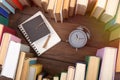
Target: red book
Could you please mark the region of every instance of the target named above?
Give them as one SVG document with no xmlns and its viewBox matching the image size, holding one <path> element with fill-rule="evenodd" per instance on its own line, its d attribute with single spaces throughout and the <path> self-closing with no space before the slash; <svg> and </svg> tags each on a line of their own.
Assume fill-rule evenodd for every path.
<svg viewBox="0 0 120 80">
<path fill-rule="evenodd" d="M 22 5 L 19 1 L 20 0 L 12 0 L 15 5 L 16 5 L 18 9 L 23 10 L 23 6 Z"/>
<path fill-rule="evenodd" d="M 10 28 L 5 26 L 5 25 L 0 24 L 0 44 L 1 44 L 3 33 L 10 33 L 14 35 L 16 34 L 16 31 Z"/>
</svg>

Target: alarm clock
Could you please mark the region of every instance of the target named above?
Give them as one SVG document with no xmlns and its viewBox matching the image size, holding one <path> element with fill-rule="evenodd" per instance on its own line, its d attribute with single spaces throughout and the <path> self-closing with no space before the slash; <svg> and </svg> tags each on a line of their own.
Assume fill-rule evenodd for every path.
<svg viewBox="0 0 120 80">
<path fill-rule="evenodd" d="M 78 28 L 74 30 L 69 34 L 69 38 L 68 41 L 72 47 L 77 48 L 75 49 L 80 48 L 81 48 L 85 46 L 88 40 L 89 38 L 90 40 L 90 31 L 88 30 L 89 29 L 84 26 L 78 26 L 80 27 L 76 27 Z"/>
</svg>

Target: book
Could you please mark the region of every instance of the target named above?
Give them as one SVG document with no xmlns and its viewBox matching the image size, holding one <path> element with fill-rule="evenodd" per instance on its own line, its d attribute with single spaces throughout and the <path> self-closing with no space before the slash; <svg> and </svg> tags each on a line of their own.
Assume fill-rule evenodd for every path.
<svg viewBox="0 0 120 80">
<path fill-rule="evenodd" d="M 76 14 L 85 15 L 87 8 L 88 4 L 88 0 L 77 0 L 76 5 L 75 15 Z"/>
<path fill-rule="evenodd" d="M 29 69 L 31 65 L 38 63 L 37 62 L 37 58 L 31 58 L 27 57 L 29 58 L 25 58 L 23 65 L 23 67 L 20 80 L 28 80 Z"/>
<path fill-rule="evenodd" d="M 0 15 L 0 24 L 2 24 L 8 26 L 8 21 L 9 23 L 8 19 Z"/>
<path fill-rule="evenodd" d="M 73 66 L 69 66 L 68 69 L 67 73 L 67 77 L 66 80 L 74 80 L 75 71 L 75 67 Z"/>
<path fill-rule="evenodd" d="M 5 1 L 7 0 L 0 0 L 0 3 L 6 7 L 8 10 L 9 8 L 9 12 L 10 10 L 14 15 L 15 13 L 15 9 L 9 4 L 7 4 L 9 3 Z"/>
<path fill-rule="evenodd" d="M 55 4 L 54 13 L 53 11 L 55 20 L 57 22 L 61 21 L 60 22 L 62 23 L 63 22 L 63 18 L 62 9 L 64 1 L 62 0 L 57 0 Z"/>
<path fill-rule="evenodd" d="M 28 19 L 22 23 L 18 26 L 20 30 L 23 34 L 27 40 L 30 44 L 33 49 L 35 50 L 39 57 L 42 53 L 43 53 L 49 49 L 54 46 L 61 41 L 60 37 L 59 37 L 53 28 L 42 13 L 40 11 L 38 12 Z"/>
<path fill-rule="evenodd" d="M 11 41 L 17 42 L 20 43 L 21 41 L 21 39 L 13 35 L 8 33 L 4 33 L 3 36 L 2 42 L 1 43 L 0 56 L 0 65 L 3 65 L 7 54 L 10 42 Z"/>
<path fill-rule="evenodd" d="M 17 7 L 12 0 L 6 0 L 15 10 Z"/>
<path fill-rule="evenodd" d="M 107 0 L 98 0 L 95 5 L 93 10 L 92 11 L 90 16 L 91 16 L 97 19 L 100 18 L 100 17 L 105 10 L 107 2 Z"/>
<path fill-rule="evenodd" d="M 29 46 L 26 44 L 21 44 L 21 49 L 19 49 L 23 52 L 30 52 L 30 46 Z"/>
<path fill-rule="evenodd" d="M 64 0 L 62 12 L 63 16 L 63 18 L 67 19 L 69 15 L 68 14 L 69 8 L 70 0 Z"/>
<path fill-rule="evenodd" d="M 20 0 L 12 0 L 12 1 L 16 6 L 19 10 L 23 10 L 23 6 L 22 5 L 19 1 Z"/>
<path fill-rule="evenodd" d="M 106 30 L 111 31 L 119 27 L 120 23 L 119 18 L 120 20 L 120 4 L 118 4 L 118 7 L 115 17 L 111 20 L 105 25 L 105 32 Z"/>
<path fill-rule="evenodd" d="M 55 6 L 55 4 L 57 0 L 50 0 L 47 8 L 49 14 L 51 18 L 54 18 L 54 14 L 53 13 Z"/>
<path fill-rule="evenodd" d="M 76 63 L 76 67 L 74 80 L 84 80 L 85 78 L 85 76 L 86 64 L 80 63 Z"/>
<path fill-rule="evenodd" d="M 42 7 L 41 0 L 32 0 L 34 4 L 38 6 L 38 7 Z M 51 1 L 52 0 L 50 0 L 50 1 Z"/>
<path fill-rule="evenodd" d="M 61 72 L 60 80 L 66 80 L 67 74 L 67 72 Z"/>
<path fill-rule="evenodd" d="M 25 59 L 28 58 L 33 57 L 33 55 L 31 53 L 21 52 L 20 55 L 17 68 L 15 80 L 20 80 L 22 73 L 22 71 Z"/>
<path fill-rule="evenodd" d="M 6 18 L 10 17 L 9 16 L 8 12 L 4 10 L 4 9 L 0 7 L 0 14 Z"/>
<path fill-rule="evenodd" d="M 116 39 L 118 40 L 111 41 L 110 44 L 113 46 L 117 47 L 118 49 L 116 61 L 116 70 L 114 71 L 119 72 L 120 72 L 120 39 Z"/>
<path fill-rule="evenodd" d="M 20 53 L 20 47 L 21 43 L 13 42 L 15 41 L 10 41 L 10 42 L 7 54 L 5 60 L 5 61 L 2 68 L 1 75 L 12 79 L 15 79 L 15 77 L 17 66 Z M 11 63 L 12 61 L 12 65 Z M 14 48 L 15 48 L 15 49 L 14 50 Z M 14 56 L 13 57 L 13 55 L 14 55 Z"/>
<path fill-rule="evenodd" d="M 100 19 L 102 22 L 106 23 L 113 19 L 116 13 L 119 2 L 119 0 L 113 0 L 115 1 L 111 0 L 108 0 L 107 3 L 105 11 L 101 16 Z"/>
<path fill-rule="evenodd" d="M 90 14 L 94 8 L 95 4 L 96 4 L 97 0 L 89 0 L 86 13 Z"/>
<path fill-rule="evenodd" d="M 0 24 L 0 43 L 1 45 L 2 38 L 4 33 L 9 33 L 15 35 L 16 33 L 16 31 L 15 30 L 8 27 L 2 24 Z"/>
<path fill-rule="evenodd" d="M 119 27 L 115 29 L 110 32 L 109 41 L 110 41 L 120 38 L 120 33 L 119 35 L 120 29 L 120 27 Z"/>
<path fill-rule="evenodd" d="M 59 77 L 58 76 L 54 76 L 53 79 L 54 80 L 59 80 Z"/>
<path fill-rule="evenodd" d="M 31 1 L 29 0 L 19 0 L 20 3 L 24 6 L 31 6 Z"/>
<path fill-rule="evenodd" d="M 86 64 L 87 64 L 86 68 L 87 66 L 86 71 L 86 79 L 84 80 L 98 80 L 99 69 L 100 65 L 100 58 L 95 56 L 87 56 L 86 59 Z M 93 68 L 95 69 L 92 69 Z"/>
<path fill-rule="evenodd" d="M 41 4 L 45 12 L 48 12 L 47 9 L 49 1 L 50 0 L 41 0 Z"/>
<path fill-rule="evenodd" d="M 101 66 L 100 71 L 99 80 L 114 80 L 115 74 L 115 68 L 116 60 L 117 52 L 117 48 L 111 47 L 103 47 L 105 48 L 98 49 L 96 55 L 97 56 L 101 58 L 102 62 L 101 61 Z"/>
<path fill-rule="evenodd" d="M 36 80 L 36 79 L 38 75 L 38 74 L 42 72 L 42 64 L 33 64 L 35 65 L 31 65 L 29 69 L 28 80 Z"/>
<path fill-rule="evenodd" d="M 70 0 L 69 11 L 69 15 L 70 17 L 74 15 L 75 8 L 76 6 L 76 1 L 78 0 Z"/>
<path fill-rule="evenodd" d="M 5 10 L 9 15 L 10 13 L 10 12 L 4 5 L 0 4 L 0 7 Z"/>
</svg>

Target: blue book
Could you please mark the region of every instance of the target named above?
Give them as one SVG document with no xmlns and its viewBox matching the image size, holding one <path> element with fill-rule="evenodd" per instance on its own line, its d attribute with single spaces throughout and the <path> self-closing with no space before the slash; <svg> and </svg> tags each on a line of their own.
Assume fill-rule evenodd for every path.
<svg viewBox="0 0 120 80">
<path fill-rule="evenodd" d="M 9 16 L 9 15 L 4 9 L 0 7 L 0 14 L 5 17 L 8 18 Z"/>
<path fill-rule="evenodd" d="M 0 3 L 0 7 L 5 10 L 9 15 L 10 13 L 10 12 L 6 7 L 1 4 Z"/>
<path fill-rule="evenodd" d="M 10 9 L 8 10 L 14 14 L 15 14 L 15 9 L 7 2 L 5 1 L 7 0 L 0 0 L 0 4 L 4 5 L 7 9 Z"/>
</svg>

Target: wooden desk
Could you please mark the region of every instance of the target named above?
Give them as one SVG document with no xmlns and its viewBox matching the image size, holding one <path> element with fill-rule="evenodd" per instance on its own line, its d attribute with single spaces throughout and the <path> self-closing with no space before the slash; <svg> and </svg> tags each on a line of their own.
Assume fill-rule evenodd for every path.
<svg viewBox="0 0 120 80">
<path fill-rule="evenodd" d="M 89 56 L 91 55 L 95 56 L 96 54 L 97 49 L 100 48 L 107 46 L 108 42 L 109 33 L 108 32 L 104 32 L 104 26 L 105 24 L 93 18 L 91 18 L 87 16 L 79 16 L 79 15 L 72 17 L 67 20 L 64 21 L 64 23 L 55 23 L 55 21 L 49 18 L 49 15 L 45 13 L 45 15 L 51 24 L 58 34 L 62 40 L 61 42 L 40 56 L 38 58 L 38 62 L 43 64 L 44 67 L 46 71 L 50 73 L 52 75 L 59 73 L 62 71 L 66 71 L 68 66 L 71 65 L 75 66 L 75 63 L 78 62 L 84 62 L 85 58 L 85 56 Z M 85 26 L 90 30 L 91 34 L 91 38 L 88 42 L 86 46 L 80 49 L 76 52 L 75 49 L 70 46 L 66 41 L 68 38 L 69 33 L 73 30 L 80 25 L 84 25 Z M 12 14 L 10 16 L 9 26 L 15 29 L 16 30 L 19 37 L 22 38 L 22 43 L 24 43 L 28 44 L 28 43 L 22 34 L 17 27 L 18 25 L 31 16 L 39 10 L 41 10 L 36 7 L 28 7 L 21 11 L 16 11 L 16 15 Z M 119 77 L 119 73 L 116 74 L 116 79 L 114 80 L 120 80 Z M 31 47 L 31 52 L 35 53 L 32 49 Z"/>
</svg>

